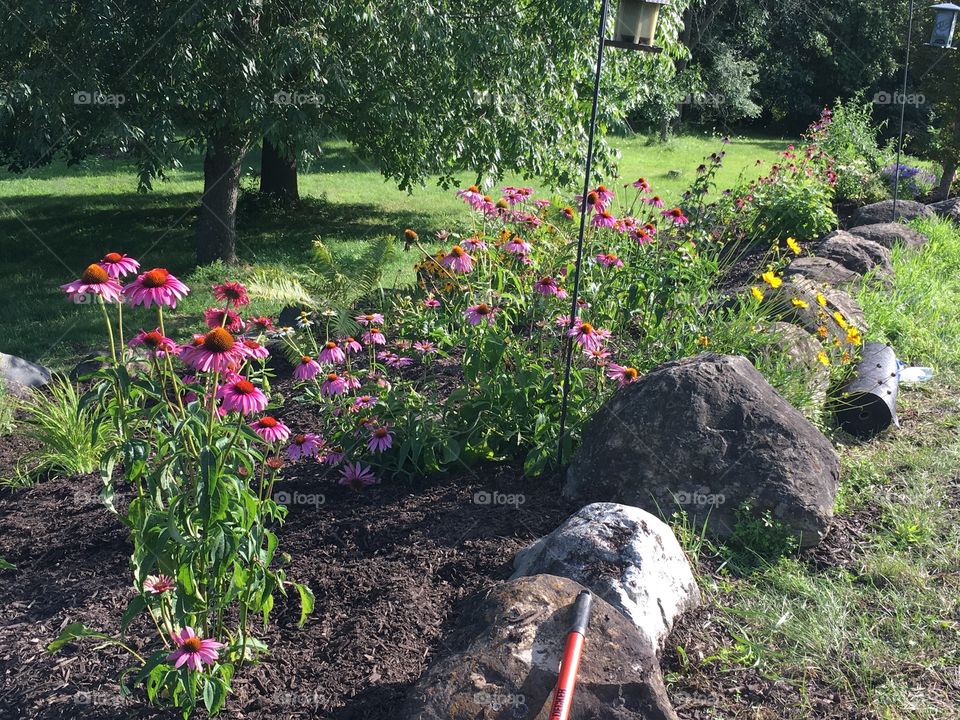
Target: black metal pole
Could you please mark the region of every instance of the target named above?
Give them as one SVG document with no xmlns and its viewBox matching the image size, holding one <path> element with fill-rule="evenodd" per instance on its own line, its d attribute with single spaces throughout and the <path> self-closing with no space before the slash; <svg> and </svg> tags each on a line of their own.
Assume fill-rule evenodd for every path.
<svg viewBox="0 0 960 720">
<path fill-rule="evenodd" d="M 570 319 L 567 327 L 559 439 L 558 444 L 558 468 L 563 466 L 563 450 L 567 419 L 573 346 L 573 339 L 568 332 L 574 327 L 578 312 L 579 290 L 587 216 L 587 201 L 592 172 L 592 164 L 602 65 L 604 53 L 608 0 L 602 0 L 598 34 L 598 47 L 592 106 L 588 135 L 588 142 L 583 191 L 580 209 L 580 221 L 572 297 Z"/>
<path fill-rule="evenodd" d="M 893 203 L 893 212 L 891 222 L 896 222 L 897 218 L 896 214 L 899 197 L 899 192 L 901 169 L 901 158 L 904 132 L 906 101 L 912 40 L 915 0 L 910 0 L 908 31 L 903 86 L 901 97 L 901 106 L 897 155 L 895 170 L 895 183 Z"/>
</svg>

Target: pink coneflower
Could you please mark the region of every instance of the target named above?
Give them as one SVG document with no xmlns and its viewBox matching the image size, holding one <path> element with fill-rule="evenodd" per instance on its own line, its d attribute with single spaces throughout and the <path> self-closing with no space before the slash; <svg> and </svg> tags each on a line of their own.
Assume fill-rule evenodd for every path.
<svg viewBox="0 0 960 720">
<path fill-rule="evenodd" d="M 236 334 L 242 332 L 244 327 L 244 323 L 238 314 L 234 311 L 230 309 L 212 307 L 204 310 L 204 321 L 208 328 L 212 328 L 223 327 L 232 333 Z"/>
<path fill-rule="evenodd" d="M 324 444 L 324 440 L 318 435 L 312 433 L 294 434 L 287 449 L 287 456 L 291 461 L 295 461 L 301 458 L 318 456 Z"/>
<path fill-rule="evenodd" d="M 569 336 L 586 351 L 594 350 L 600 348 L 604 340 L 608 339 L 611 335 L 610 331 L 600 328 L 596 328 L 591 324 L 578 319 L 576 325 L 567 332 Z"/>
<path fill-rule="evenodd" d="M 144 580 L 143 587 L 145 592 L 155 595 L 174 590 L 176 586 L 174 579 L 170 576 L 162 575 L 156 576 L 150 575 Z"/>
<path fill-rule="evenodd" d="M 546 208 L 551 206 L 551 201 L 546 199 L 539 199 L 532 202 L 537 209 L 542 210 Z"/>
<path fill-rule="evenodd" d="M 673 209 L 661 212 L 661 215 L 670 220 L 676 225 L 686 225 L 689 221 L 680 208 L 673 208 Z"/>
<path fill-rule="evenodd" d="M 643 227 L 643 230 L 650 236 L 654 236 L 657 234 L 658 230 L 655 224 L 647 222 Z"/>
<path fill-rule="evenodd" d="M 658 209 L 663 208 L 664 204 L 663 200 L 659 196 L 655 195 L 652 197 L 644 199 L 644 202 Z"/>
<path fill-rule="evenodd" d="M 86 302 L 86 295 L 93 294 L 102 297 L 105 302 L 120 302 L 122 289 L 118 281 L 110 276 L 105 268 L 98 264 L 91 264 L 84 271 L 78 280 L 60 286 L 71 301 L 80 302 Z"/>
<path fill-rule="evenodd" d="M 637 243 L 641 245 L 652 242 L 653 238 L 644 228 L 635 228 L 630 234 L 630 238 Z"/>
<path fill-rule="evenodd" d="M 650 184 L 642 177 L 630 184 L 641 192 L 649 192 L 651 188 Z"/>
<path fill-rule="evenodd" d="M 354 318 L 358 323 L 364 326 L 375 325 L 382 325 L 384 322 L 384 318 L 382 314 L 378 313 L 373 313 L 369 314 L 365 314 L 359 315 Z"/>
<path fill-rule="evenodd" d="M 428 309 L 437 309 L 441 307 L 440 301 L 436 299 L 433 295 L 429 295 L 423 302 L 424 307 Z"/>
<path fill-rule="evenodd" d="M 250 301 L 245 286 L 238 282 L 229 281 L 212 286 L 212 291 L 214 296 L 217 300 L 231 304 L 236 308 L 249 304 Z"/>
<path fill-rule="evenodd" d="M 271 318 L 264 316 L 257 316 L 247 319 L 245 328 L 248 333 L 254 331 L 259 333 L 272 331 L 274 328 L 274 324 Z"/>
<path fill-rule="evenodd" d="M 321 395 L 334 396 L 345 393 L 347 389 L 345 380 L 336 373 L 328 373 L 325 379 L 321 385 Z"/>
<path fill-rule="evenodd" d="M 496 308 L 485 303 L 481 303 L 467 308 L 464 314 L 467 320 L 470 325 L 478 325 L 485 321 L 488 324 L 492 324 L 494 319 Z"/>
<path fill-rule="evenodd" d="M 174 632 L 171 636 L 176 648 L 167 658 L 167 662 L 174 662 L 174 668 L 178 669 L 186 664 L 187 668 L 200 672 L 204 663 L 211 665 L 219 658 L 217 651 L 225 645 L 211 639 L 201 639 L 190 626 L 183 628 L 179 634 Z"/>
<path fill-rule="evenodd" d="M 631 216 L 626 216 L 619 219 L 616 224 L 614 229 L 622 233 L 628 233 L 632 231 L 636 228 L 637 220 Z"/>
<path fill-rule="evenodd" d="M 350 487 L 355 490 L 359 490 L 374 484 L 378 481 L 369 467 L 364 467 L 359 462 L 352 465 L 347 463 L 341 471 L 340 485 Z"/>
<path fill-rule="evenodd" d="M 162 268 L 155 268 L 139 276 L 129 285 L 124 288 L 123 292 L 128 298 L 133 306 L 142 305 L 147 308 L 154 305 L 175 308 L 178 301 L 184 298 L 189 292 L 189 288 L 166 270 Z"/>
<path fill-rule="evenodd" d="M 358 378 L 353 375 L 345 372 L 340 375 L 345 384 L 346 390 L 355 390 L 361 388 L 361 382 Z"/>
<path fill-rule="evenodd" d="M 409 358 L 400 356 L 397 354 L 389 351 L 385 351 L 378 354 L 377 357 L 389 367 L 398 368 L 402 368 L 411 365 L 413 361 Z"/>
<path fill-rule="evenodd" d="M 639 372 L 634 368 L 611 363 L 608 368 L 606 373 L 608 378 L 619 381 L 620 386 L 624 386 L 634 382 L 639 378 Z"/>
<path fill-rule="evenodd" d="M 255 341 L 250 339 L 243 339 L 239 346 L 239 351 L 248 358 L 262 360 L 269 357 L 269 351 L 266 347 Z"/>
<path fill-rule="evenodd" d="M 609 190 L 605 185 L 599 184 L 594 190 L 600 201 L 604 206 L 614 199 L 615 195 L 613 191 Z"/>
<path fill-rule="evenodd" d="M 437 353 L 437 348 L 432 342 L 424 340 L 420 340 L 413 343 L 413 348 L 418 351 L 424 354 L 433 354 Z"/>
<path fill-rule="evenodd" d="M 346 362 L 346 355 L 335 341 L 327 341 L 324 345 L 318 357 L 319 361 L 333 364 Z"/>
<path fill-rule="evenodd" d="M 594 216 L 591 220 L 591 226 L 599 228 L 612 228 L 616 226 L 617 221 L 613 214 L 604 209 L 596 214 Z"/>
<path fill-rule="evenodd" d="M 504 244 L 503 249 L 507 252 L 521 256 L 529 254 L 533 247 L 518 235 L 514 235 L 508 242 Z"/>
<path fill-rule="evenodd" d="M 477 237 L 471 237 L 464 240 L 461 244 L 462 248 L 468 252 L 472 252 L 480 250 L 485 250 L 487 246 L 486 242 Z"/>
<path fill-rule="evenodd" d="M 550 276 L 546 276 L 537 281 L 534 285 L 535 291 L 541 295 L 546 296 L 554 296 L 558 298 L 563 299 L 567 297 L 566 291 L 560 288 L 556 280 Z"/>
<path fill-rule="evenodd" d="M 607 359 L 610 355 L 612 353 L 601 347 L 586 351 L 584 352 L 594 364 L 598 366 L 602 366 L 606 365 Z"/>
<path fill-rule="evenodd" d="M 301 381 L 306 381 L 314 378 L 321 372 L 321 366 L 311 356 L 303 355 L 300 360 L 300 362 L 294 370 L 293 375 L 294 379 Z"/>
<path fill-rule="evenodd" d="M 183 362 L 194 369 L 206 372 L 213 372 L 226 373 L 237 369 L 243 361 L 244 357 L 239 345 L 231 333 L 225 329 L 217 327 L 207 333 L 196 337 L 193 344 L 185 347 L 181 350 L 180 357 Z"/>
<path fill-rule="evenodd" d="M 441 264 L 446 268 L 454 272 L 461 273 L 469 273 L 473 268 L 473 259 L 461 245 L 454 245 L 448 254 L 443 257 Z"/>
<path fill-rule="evenodd" d="M 266 409 L 268 402 L 266 395 L 250 381 L 241 377 L 221 386 L 216 394 L 221 400 L 221 408 L 226 412 L 239 412 L 244 415 L 261 412 Z"/>
<path fill-rule="evenodd" d="M 607 268 L 616 267 L 618 268 L 624 265 L 621 259 L 615 253 L 599 253 L 595 258 L 597 262 Z"/>
<path fill-rule="evenodd" d="M 389 431 L 389 425 L 386 424 L 370 428 L 370 437 L 368 441 L 367 446 L 370 452 L 379 453 L 383 452 L 391 447 L 393 438 Z"/>
<path fill-rule="evenodd" d="M 382 345 L 386 344 L 386 339 L 379 327 L 372 327 L 365 332 L 362 337 L 363 341 L 369 345 Z"/>
<path fill-rule="evenodd" d="M 106 254 L 99 263 L 107 272 L 111 278 L 119 279 L 129 274 L 135 274 L 139 269 L 140 265 L 138 261 L 124 254 L 112 252 Z"/>
<path fill-rule="evenodd" d="M 128 347 L 143 347 L 150 357 L 165 357 L 167 353 L 174 354 L 179 354 L 179 348 L 173 340 L 163 335 L 158 328 L 156 330 L 149 332 L 141 330 L 128 342 Z"/>
<path fill-rule="evenodd" d="M 364 409 L 373 408 L 377 403 L 377 399 L 375 396 L 363 395 L 355 399 L 350 409 L 354 412 Z"/>
<path fill-rule="evenodd" d="M 568 206 L 561 209 L 561 214 L 568 220 L 574 220 L 574 209 Z"/>
<path fill-rule="evenodd" d="M 460 197 L 475 210 L 479 210 L 483 209 L 484 201 L 484 196 L 478 187 L 474 185 L 472 185 L 467 188 L 457 191 L 457 196 Z"/>
<path fill-rule="evenodd" d="M 358 353 L 362 351 L 362 346 L 353 336 L 347 336 L 347 337 L 340 339 L 339 342 L 345 352 L 353 354 Z"/>
<path fill-rule="evenodd" d="M 271 416 L 266 415 L 249 425 L 259 437 L 268 443 L 283 442 L 289 438 L 290 434 L 289 428 L 282 422 Z"/>
</svg>

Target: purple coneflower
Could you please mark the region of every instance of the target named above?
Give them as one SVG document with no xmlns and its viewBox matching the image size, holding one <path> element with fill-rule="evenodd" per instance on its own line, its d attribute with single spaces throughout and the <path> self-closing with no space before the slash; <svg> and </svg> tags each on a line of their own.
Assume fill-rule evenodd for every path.
<svg viewBox="0 0 960 720">
<path fill-rule="evenodd" d="M 236 308 L 249 304 L 250 301 L 245 286 L 238 282 L 229 281 L 212 286 L 212 291 L 214 296 L 217 300 L 231 304 Z"/>
<path fill-rule="evenodd" d="M 390 434 L 388 425 L 379 425 L 370 429 L 370 437 L 367 444 L 368 449 L 372 452 L 377 453 L 381 453 L 388 449 L 392 446 L 392 435 Z"/>
<path fill-rule="evenodd" d="M 606 373 L 608 378 L 619 381 L 620 386 L 624 386 L 634 382 L 638 379 L 639 373 L 635 368 L 631 367 L 623 366 L 614 363 L 610 363 Z"/>
<path fill-rule="evenodd" d="M 249 358 L 262 360 L 269 357 L 269 351 L 266 347 L 255 341 L 250 339 L 244 339 L 240 342 L 239 351 Z"/>
<path fill-rule="evenodd" d="M 102 297 L 105 302 L 120 302 L 122 289 L 118 281 L 114 278 L 110 277 L 107 270 L 99 264 L 91 264 L 84 271 L 78 280 L 60 286 L 71 301 L 85 301 L 87 294 L 94 294 Z"/>
<path fill-rule="evenodd" d="M 485 303 L 482 303 L 468 307 L 464 314 L 467 320 L 470 325 L 478 325 L 485 321 L 488 324 L 492 324 L 496 310 L 497 309 Z"/>
<path fill-rule="evenodd" d="M 346 384 L 345 380 L 336 373 L 328 373 L 325 379 L 321 385 L 321 395 L 334 396 L 344 394 L 347 390 Z"/>
<path fill-rule="evenodd" d="M 507 252 L 518 255 L 526 255 L 530 253 L 533 247 L 516 234 L 504 245 L 503 249 Z"/>
<path fill-rule="evenodd" d="M 239 377 L 221 386 L 216 394 L 221 399 L 221 408 L 226 412 L 239 412 L 244 415 L 261 412 L 266 409 L 268 402 L 266 395 L 251 382 L 243 377 Z"/>
<path fill-rule="evenodd" d="M 604 340 L 608 340 L 611 335 L 610 331 L 600 328 L 596 328 L 591 324 L 578 319 L 576 325 L 567 332 L 569 336 L 586 351 L 594 350 L 600 348 Z"/>
<path fill-rule="evenodd" d="M 174 662 L 175 670 L 186 664 L 187 668 L 200 672 L 203 664 L 213 664 L 218 658 L 218 650 L 225 645 L 211 639 L 201 639 L 190 626 L 183 628 L 179 634 L 175 633 L 171 636 L 176 648 L 167 658 L 167 662 Z"/>
<path fill-rule="evenodd" d="M 335 341 L 327 341 L 324 345 L 318 357 L 319 361 L 333 364 L 346 362 L 346 355 Z"/>
<path fill-rule="evenodd" d="M 487 246 L 486 242 L 476 236 L 465 239 L 461 244 L 462 248 L 468 252 L 472 252 L 480 250 L 485 250 Z"/>
<path fill-rule="evenodd" d="M 607 268 L 616 267 L 623 267 L 623 263 L 617 255 L 613 253 L 600 253 L 595 258 L 597 262 Z"/>
<path fill-rule="evenodd" d="M 560 288 L 556 280 L 550 276 L 546 276 L 538 280 L 534 285 L 535 291 L 541 295 L 546 296 L 554 296 L 558 298 L 563 299 L 567 297 L 566 291 Z"/>
<path fill-rule="evenodd" d="M 287 449 L 287 456 L 291 461 L 295 461 L 303 457 L 317 457 L 319 454 L 324 444 L 324 440 L 318 435 L 312 433 L 294 434 Z"/>
<path fill-rule="evenodd" d="M 663 208 L 664 204 L 663 200 L 659 196 L 655 195 L 654 196 L 644 199 L 644 202 L 658 209 Z"/>
<path fill-rule="evenodd" d="M 676 225 L 686 225 L 689 221 L 680 208 L 673 208 L 673 209 L 661 212 L 661 215 L 670 220 Z"/>
<path fill-rule="evenodd" d="M 223 327 L 232 333 L 236 334 L 242 332 L 244 324 L 241 318 L 234 310 L 221 308 L 212 307 L 204 310 L 204 320 L 208 328 L 214 328 Z"/>
<path fill-rule="evenodd" d="M 362 409 L 366 409 L 374 407 L 377 402 L 377 398 L 375 396 L 363 395 L 355 399 L 351 407 L 351 411 L 356 412 Z"/>
<path fill-rule="evenodd" d="M 205 334 L 196 336 L 193 343 L 181 349 L 180 358 L 187 365 L 199 371 L 225 373 L 236 370 L 244 360 L 244 356 L 232 334 L 224 328 L 217 327 Z"/>
<path fill-rule="evenodd" d="M 251 429 L 267 443 L 282 442 L 286 441 L 290 434 L 289 428 L 282 422 L 271 416 L 264 416 L 250 424 Z"/>
<path fill-rule="evenodd" d="M 440 301 L 436 299 L 433 295 L 429 295 L 423 302 L 424 307 L 428 309 L 437 309 L 441 307 Z"/>
<path fill-rule="evenodd" d="M 420 340 L 413 343 L 413 348 L 418 351 L 424 354 L 432 354 L 437 353 L 437 349 L 433 343 L 429 341 L 424 340 Z"/>
<path fill-rule="evenodd" d="M 473 259 L 461 245 L 454 245 L 448 254 L 441 260 L 441 264 L 448 269 L 457 273 L 469 273 L 473 268 Z"/>
<path fill-rule="evenodd" d="M 143 305 L 146 309 L 154 305 L 175 308 L 178 301 L 184 298 L 189 292 L 189 288 L 166 270 L 162 268 L 155 268 L 139 276 L 129 285 L 124 288 L 123 292 L 128 298 L 133 306 Z"/>
<path fill-rule="evenodd" d="M 172 577 L 165 575 L 154 576 L 150 574 L 144 581 L 143 586 L 145 592 L 155 595 L 174 590 L 177 585 Z"/>
<path fill-rule="evenodd" d="M 364 467 L 359 462 L 352 465 L 347 463 L 341 471 L 340 485 L 347 486 L 359 490 L 374 484 L 378 481 L 369 467 Z"/>
<path fill-rule="evenodd" d="M 386 339 L 379 327 L 370 327 L 362 336 L 363 341 L 369 345 L 386 345 Z"/>
<path fill-rule="evenodd" d="M 114 252 L 110 252 L 105 255 L 99 264 L 105 269 L 111 278 L 119 279 L 129 274 L 135 274 L 139 269 L 140 265 L 138 261 L 124 254 Z"/>
<path fill-rule="evenodd" d="M 294 379 L 301 381 L 306 381 L 314 378 L 320 373 L 321 367 L 313 357 L 304 355 L 300 358 L 300 362 L 293 372 Z"/>
<path fill-rule="evenodd" d="M 372 313 L 370 314 L 365 314 L 359 315 L 354 318 L 357 322 L 364 326 L 375 325 L 382 325 L 384 322 L 384 316 L 380 313 Z"/>
<path fill-rule="evenodd" d="M 354 354 L 362 351 L 362 346 L 353 336 L 347 336 L 339 341 L 344 350 L 348 353 Z"/>
<path fill-rule="evenodd" d="M 164 357 L 168 354 L 178 354 L 180 349 L 174 341 L 161 333 L 159 327 L 153 331 L 149 332 L 141 330 L 128 342 L 128 347 L 143 347 L 149 356 L 159 358 Z"/>
<path fill-rule="evenodd" d="M 605 209 L 598 212 L 591 220 L 591 226 L 599 228 L 612 228 L 616 226 L 617 221 L 613 214 Z"/>
</svg>

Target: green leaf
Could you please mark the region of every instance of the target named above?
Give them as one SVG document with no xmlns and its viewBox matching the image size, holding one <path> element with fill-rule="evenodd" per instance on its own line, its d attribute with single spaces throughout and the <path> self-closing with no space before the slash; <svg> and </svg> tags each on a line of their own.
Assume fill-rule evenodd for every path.
<svg viewBox="0 0 960 720">
<path fill-rule="evenodd" d="M 91 629 L 80 623 L 71 623 L 64 628 L 56 639 L 47 646 L 47 650 L 51 653 L 57 653 L 66 645 L 78 639 L 87 637 L 101 639 L 110 639 L 110 636 L 98 631 Z"/>
<path fill-rule="evenodd" d="M 8 562 L 4 558 L 0 557 L 0 570 L 15 570 L 16 566 Z"/>
<path fill-rule="evenodd" d="M 120 632 L 125 633 L 130 623 L 133 619 L 147 608 L 146 601 L 142 595 L 138 595 L 130 601 L 121 621 Z"/>
<path fill-rule="evenodd" d="M 298 583 L 294 583 L 300 597 L 301 607 L 301 612 L 298 627 L 303 627 L 309 615 L 313 613 L 315 606 L 315 596 L 312 590 L 306 584 Z"/>
</svg>

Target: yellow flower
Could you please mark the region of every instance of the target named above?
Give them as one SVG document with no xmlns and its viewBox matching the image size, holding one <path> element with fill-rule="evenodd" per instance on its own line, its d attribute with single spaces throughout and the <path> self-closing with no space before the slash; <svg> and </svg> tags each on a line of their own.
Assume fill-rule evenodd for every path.
<svg viewBox="0 0 960 720">
<path fill-rule="evenodd" d="M 792 298 L 792 304 L 798 308 L 805 309 L 809 308 L 809 303 L 798 298 Z"/>
<path fill-rule="evenodd" d="M 709 338 L 705 335 L 701 335 L 697 341 L 699 345 L 705 348 L 709 346 L 710 342 Z"/>
<path fill-rule="evenodd" d="M 830 366 L 830 361 L 828 357 L 825 352 L 821 351 L 818 354 L 818 360 L 822 365 L 826 366 Z"/>
<path fill-rule="evenodd" d="M 827 303 L 827 299 L 823 294 L 818 292 L 816 298 L 818 304 L 822 307 L 826 307 Z"/>
<path fill-rule="evenodd" d="M 826 338 L 829 334 L 827 329 L 826 327 L 821 325 L 817 329 L 817 334 L 822 338 Z"/>
<path fill-rule="evenodd" d="M 846 329 L 849 327 L 847 322 L 839 311 L 835 311 L 833 314 L 834 319 L 841 329 Z"/>
<path fill-rule="evenodd" d="M 764 294 L 762 290 L 756 286 L 751 287 L 751 292 L 754 298 L 758 301 L 762 301 L 764 298 Z"/>
<path fill-rule="evenodd" d="M 861 345 L 862 341 L 862 336 L 858 328 L 851 326 L 847 329 L 847 341 L 852 344 L 857 346 Z"/>
<path fill-rule="evenodd" d="M 787 237 L 786 243 L 790 250 L 794 252 L 796 255 L 800 255 L 802 253 L 802 249 L 796 239 L 792 237 Z"/>
<path fill-rule="evenodd" d="M 762 279 L 770 286 L 775 289 L 781 286 L 782 282 L 781 278 L 777 277 L 773 271 L 769 271 L 762 274 Z"/>
</svg>

